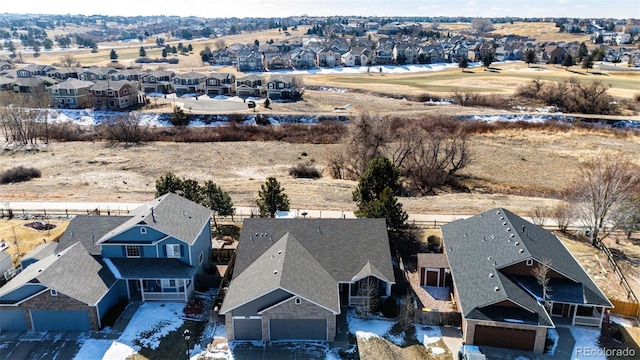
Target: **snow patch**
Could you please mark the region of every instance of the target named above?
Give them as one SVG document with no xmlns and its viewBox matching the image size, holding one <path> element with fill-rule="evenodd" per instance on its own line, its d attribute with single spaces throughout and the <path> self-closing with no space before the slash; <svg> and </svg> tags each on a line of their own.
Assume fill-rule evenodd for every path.
<svg viewBox="0 0 640 360">
<path fill-rule="evenodd" d="M 559 339 L 559 335 L 556 329 L 551 328 L 547 330 L 547 338 L 553 342 L 553 344 L 549 350 L 546 354 L 549 355 L 553 356 L 557 347 Z"/>
<path fill-rule="evenodd" d="M 600 335 L 599 329 L 590 329 L 574 327 L 569 327 L 570 330 L 576 342 L 573 349 L 571 358 L 575 360 L 604 360 L 608 359 L 604 356 L 595 356 L 594 352 L 598 353 L 596 350 L 600 348 L 598 345 L 598 339 Z M 588 353 L 589 356 L 582 351 L 578 354 L 577 348 L 584 349 L 588 348 L 594 350 L 593 352 Z"/>
</svg>

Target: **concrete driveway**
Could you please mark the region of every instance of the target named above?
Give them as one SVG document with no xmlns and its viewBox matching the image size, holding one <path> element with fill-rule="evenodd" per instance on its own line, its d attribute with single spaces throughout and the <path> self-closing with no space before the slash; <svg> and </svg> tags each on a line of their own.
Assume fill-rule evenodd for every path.
<svg viewBox="0 0 640 360">
<path fill-rule="evenodd" d="M 89 332 L 27 332 L 7 331 L 0 334 L 0 360 L 29 359 L 72 359 L 79 350 L 81 345 L 77 340 L 81 337 L 89 337 Z"/>
<path fill-rule="evenodd" d="M 326 342 L 304 342 L 276 342 L 270 343 L 264 346 L 259 345 L 248 342 L 235 342 L 232 349 L 233 358 L 236 360 L 280 359 L 310 360 L 326 358 L 329 347 Z"/>
<path fill-rule="evenodd" d="M 486 355 L 487 359 L 510 360 L 522 360 L 526 359 L 533 360 L 545 360 L 549 359 L 566 360 L 570 360 L 573 350 L 575 344 L 575 340 L 568 327 L 557 327 L 556 330 L 558 332 L 559 338 L 554 355 L 540 354 L 532 352 L 507 349 L 490 347 L 480 346 L 481 351 Z"/>
</svg>

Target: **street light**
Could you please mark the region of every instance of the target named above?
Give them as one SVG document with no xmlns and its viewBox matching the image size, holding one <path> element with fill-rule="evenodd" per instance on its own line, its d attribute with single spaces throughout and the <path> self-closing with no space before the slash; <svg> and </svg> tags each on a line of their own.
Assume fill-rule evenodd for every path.
<svg viewBox="0 0 640 360">
<path fill-rule="evenodd" d="M 183 333 L 183 336 L 185 340 L 187 349 L 186 351 L 187 357 L 187 359 L 190 359 L 190 349 L 189 345 L 190 335 L 190 331 L 189 329 L 185 329 Z"/>
</svg>

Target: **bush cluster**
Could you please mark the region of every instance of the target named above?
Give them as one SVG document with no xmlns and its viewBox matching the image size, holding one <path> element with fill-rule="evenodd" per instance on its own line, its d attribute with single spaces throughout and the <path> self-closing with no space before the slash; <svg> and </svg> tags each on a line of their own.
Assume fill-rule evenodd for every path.
<svg viewBox="0 0 640 360">
<path fill-rule="evenodd" d="M 22 182 L 27 181 L 33 178 L 37 178 L 41 177 L 41 171 L 35 168 L 26 168 L 22 166 L 11 168 L 5 171 L 0 174 L 0 184 L 4 184 L 16 182 Z"/>
<path fill-rule="evenodd" d="M 289 174 L 295 178 L 303 178 L 316 179 L 321 177 L 321 173 L 319 169 L 314 166 L 310 161 L 305 163 L 301 163 L 297 164 L 289 169 Z"/>
<path fill-rule="evenodd" d="M 176 64 L 180 63 L 178 58 L 154 58 L 140 57 L 142 58 L 138 58 L 134 61 L 137 63 L 161 63 Z"/>
</svg>

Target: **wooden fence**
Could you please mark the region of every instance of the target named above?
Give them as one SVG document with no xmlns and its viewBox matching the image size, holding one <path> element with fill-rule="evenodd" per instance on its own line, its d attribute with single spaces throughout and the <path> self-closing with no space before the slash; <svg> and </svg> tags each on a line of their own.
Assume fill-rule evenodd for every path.
<svg viewBox="0 0 640 360">
<path fill-rule="evenodd" d="M 457 326 L 461 324 L 461 314 L 457 312 L 446 312 L 428 311 L 424 311 L 420 309 L 416 309 L 414 319 L 415 323 L 424 325 L 439 326 Z"/>
<path fill-rule="evenodd" d="M 633 291 L 630 286 L 626 278 L 619 267 L 610 249 L 600 241 L 598 241 L 598 246 L 603 252 L 607 257 L 608 262 L 611 264 L 614 269 L 614 271 L 620 280 L 620 284 L 625 290 L 627 294 L 627 299 L 634 303 L 638 303 L 638 299 Z"/>
<path fill-rule="evenodd" d="M 627 302 L 613 299 L 609 299 L 612 304 L 613 304 L 615 308 L 611 309 L 611 313 L 625 316 L 634 317 L 634 318 L 638 317 L 638 313 L 640 309 L 640 304 L 636 302 Z"/>
</svg>

